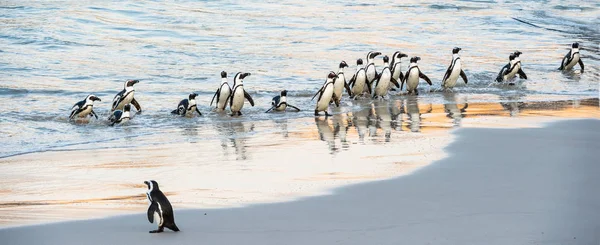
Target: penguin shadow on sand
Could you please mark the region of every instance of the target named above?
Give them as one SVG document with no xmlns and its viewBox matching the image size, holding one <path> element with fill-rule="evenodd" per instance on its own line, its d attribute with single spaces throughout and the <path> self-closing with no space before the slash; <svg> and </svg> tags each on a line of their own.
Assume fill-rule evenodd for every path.
<svg viewBox="0 0 600 245">
<path fill-rule="evenodd" d="M 515 117 L 519 115 L 520 111 L 525 105 L 525 103 L 520 100 L 525 96 L 522 94 L 513 94 L 515 95 L 502 96 L 500 97 L 501 101 L 505 101 L 504 102 L 500 102 L 500 104 L 505 110 L 509 112 L 510 116 L 511 117 Z"/>
<path fill-rule="evenodd" d="M 328 119 L 327 118 L 319 117 L 315 117 L 315 122 L 319 134 L 320 140 L 326 142 L 330 151 L 331 154 L 335 154 L 335 153 L 339 152 L 339 147 L 336 146 L 336 141 L 335 143 L 336 136 L 339 131 L 339 128 L 336 129 L 331 127 Z"/>
<path fill-rule="evenodd" d="M 419 106 L 418 99 L 416 96 L 408 96 L 404 101 L 407 115 L 409 120 L 408 122 L 411 132 L 420 132 L 421 126 L 421 115 L 424 114 L 430 113 L 432 112 L 432 108 L 431 103 L 428 109 L 426 109 L 424 113 L 421 113 Z"/>
<path fill-rule="evenodd" d="M 455 93 L 444 93 L 444 98 L 446 101 L 444 104 L 444 110 L 446 114 L 446 117 L 452 119 L 453 127 L 459 127 L 461 124 L 462 118 L 466 118 L 466 110 L 468 107 L 468 103 L 466 102 L 462 105 L 459 108 L 459 105 L 457 97 Z"/>
<path fill-rule="evenodd" d="M 227 156 L 229 153 L 229 149 L 231 146 L 234 150 L 236 155 L 236 160 L 245 160 L 249 157 L 247 155 L 246 134 L 254 131 L 254 124 L 251 122 L 244 122 L 239 121 L 235 122 L 229 122 L 222 124 L 224 125 L 217 126 L 217 131 L 219 131 L 220 135 L 226 135 L 226 138 L 221 138 L 221 145 L 225 155 Z"/>
</svg>

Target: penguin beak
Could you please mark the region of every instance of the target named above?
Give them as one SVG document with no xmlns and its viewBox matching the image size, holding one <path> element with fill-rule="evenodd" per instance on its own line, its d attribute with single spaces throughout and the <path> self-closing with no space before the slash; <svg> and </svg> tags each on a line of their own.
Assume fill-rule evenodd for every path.
<svg viewBox="0 0 600 245">
<path fill-rule="evenodd" d="M 132 85 L 139 83 L 139 80 L 132 80 Z"/>
<path fill-rule="evenodd" d="M 374 57 L 375 57 L 382 54 L 381 52 L 374 52 Z"/>
<path fill-rule="evenodd" d="M 91 98 L 93 102 L 94 101 L 101 101 L 101 99 L 97 97 L 96 98 L 95 96 Z"/>
<path fill-rule="evenodd" d="M 145 183 L 149 188 L 149 182 L 148 181 L 144 181 L 144 185 Z"/>
<path fill-rule="evenodd" d="M 240 75 L 240 78 L 243 79 L 246 77 L 251 75 L 251 73 L 244 73 Z"/>
<path fill-rule="evenodd" d="M 421 58 L 420 57 L 416 57 L 416 60 L 421 60 Z"/>
<path fill-rule="evenodd" d="M 403 53 L 401 53 L 400 56 L 400 58 L 404 57 L 408 57 L 408 55 Z"/>
</svg>

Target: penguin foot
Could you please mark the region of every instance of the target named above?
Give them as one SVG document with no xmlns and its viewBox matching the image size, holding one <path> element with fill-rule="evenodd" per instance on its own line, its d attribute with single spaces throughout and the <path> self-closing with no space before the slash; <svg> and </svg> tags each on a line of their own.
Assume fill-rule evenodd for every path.
<svg viewBox="0 0 600 245">
<path fill-rule="evenodd" d="M 148 232 L 150 233 L 160 233 L 164 231 L 161 229 L 156 229 L 158 230 L 152 230 Z"/>
<path fill-rule="evenodd" d="M 315 110 L 314 114 L 315 116 L 319 116 L 319 114 L 317 110 Z"/>
</svg>

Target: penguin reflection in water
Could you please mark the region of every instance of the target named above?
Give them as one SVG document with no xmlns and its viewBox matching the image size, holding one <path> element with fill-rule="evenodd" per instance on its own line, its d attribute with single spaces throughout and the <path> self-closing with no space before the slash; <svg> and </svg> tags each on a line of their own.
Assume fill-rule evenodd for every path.
<svg viewBox="0 0 600 245">
<path fill-rule="evenodd" d="M 172 111 L 171 114 L 174 114 L 182 116 L 190 116 L 195 112 L 196 112 L 201 116 L 203 115 L 202 114 L 197 107 L 196 101 L 195 99 L 197 95 L 196 93 L 193 93 L 189 94 L 188 99 L 185 99 L 181 101 L 178 105 L 177 109 Z"/>
<path fill-rule="evenodd" d="M 100 101 L 102 100 L 94 95 L 88 95 L 84 100 L 80 101 L 73 106 L 68 120 L 79 119 L 79 118 L 83 119 L 89 116 L 94 116 L 97 120 L 99 116 L 95 113 L 93 109 L 93 105 L 94 101 Z"/>
<path fill-rule="evenodd" d="M 165 227 L 170 229 L 175 232 L 180 231 L 175 223 L 174 219 L 174 215 L 172 207 L 168 199 L 159 188 L 158 184 L 155 180 L 143 181 L 148 186 L 148 190 L 146 194 L 149 202 L 149 206 L 147 212 L 147 216 L 150 223 L 154 223 L 154 220 L 157 219 L 158 229 L 156 230 L 149 231 L 149 233 L 158 233 L 163 232 Z"/>
<path fill-rule="evenodd" d="M 287 103 L 287 90 L 282 90 L 284 91 L 281 91 L 280 95 L 273 97 L 271 104 L 272 107 L 265 112 L 266 113 L 267 113 L 273 110 L 278 111 L 284 111 L 289 107 L 294 109 L 299 112 L 301 110 L 300 109 L 292 105 Z"/>
<path fill-rule="evenodd" d="M 318 98 L 315 110 L 315 116 L 318 116 L 320 111 L 325 112 L 325 116 L 331 116 L 327 111 L 328 110 L 329 102 L 333 100 L 334 103 L 339 107 L 338 99 L 334 93 L 334 83 L 337 77 L 336 72 L 330 71 L 325 83 L 313 97 L 311 100 L 313 100 L 318 94 Z"/>
</svg>

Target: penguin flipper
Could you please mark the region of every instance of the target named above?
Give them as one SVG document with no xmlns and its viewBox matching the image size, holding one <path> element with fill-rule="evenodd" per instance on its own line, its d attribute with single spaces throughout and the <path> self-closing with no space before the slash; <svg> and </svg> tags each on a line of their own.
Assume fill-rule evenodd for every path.
<svg viewBox="0 0 600 245">
<path fill-rule="evenodd" d="M 460 75 L 463 80 L 464 80 L 465 84 L 469 83 L 468 82 L 467 76 L 466 75 L 462 69 L 461 68 Z"/>
<path fill-rule="evenodd" d="M 333 93 L 332 98 L 337 108 L 338 106 L 339 108 L 339 100 L 335 94 L 334 95 Z"/>
<path fill-rule="evenodd" d="M 519 77 L 523 79 L 527 79 L 527 77 L 523 70 L 521 69 L 518 70 Z"/>
<path fill-rule="evenodd" d="M 442 80 L 442 84 L 444 84 L 446 80 L 450 75 L 452 71 L 452 66 L 449 66 Z"/>
<path fill-rule="evenodd" d="M 584 64 L 580 56 L 578 63 L 579 64 L 581 68 L 581 72 L 584 72 Z"/>
<path fill-rule="evenodd" d="M 96 119 L 98 119 L 98 117 L 94 110 L 92 108 L 91 113 Z"/>
<path fill-rule="evenodd" d="M 301 111 L 300 109 L 292 105 L 288 104 L 287 105 L 287 106 L 292 108 L 298 111 L 298 112 Z"/>
<path fill-rule="evenodd" d="M 424 74 L 420 71 L 419 72 L 419 77 L 423 79 L 430 85 L 432 85 L 432 83 L 430 79 Z"/>
<path fill-rule="evenodd" d="M 349 85 L 353 87 L 355 83 L 356 79 L 356 72 L 352 77 L 349 82 Z"/>
<path fill-rule="evenodd" d="M 312 98 L 311 101 L 315 99 L 314 98 L 318 95 L 322 93 L 323 89 L 323 88 L 324 87 L 320 88 Z M 319 97 L 320 99 L 320 96 Z"/>
<path fill-rule="evenodd" d="M 392 78 L 391 77 L 391 81 L 398 89 L 400 86 L 400 85 L 397 81 L 396 79 Z"/>
<path fill-rule="evenodd" d="M 352 96 L 351 89 L 348 83 L 344 82 L 344 85 L 347 92 L 349 96 Z"/>
<path fill-rule="evenodd" d="M 118 105 L 122 100 L 122 96 L 124 95 L 125 91 L 126 90 L 124 90 L 120 91 L 113 99 L 113 102 L 111 110 L 113 111 L 116 110 L 116 109 Z"/>
<path fill-rule="evenodd" d="M 403 89 L 404 81 L 404 79 L 401 79 L 400 91 L 404 90 Z"/>
<path fill-rule="evenodd" d="M 269 113 L 271 110 L 275 109 L 275 106 L 272 106 L 271 108 L 266 111 L 265 112 L 265 113 Z"/>
<path fill-rule="evenodd" d="M 218 89 L 217 90 L 213 96 L 211 100 L 210 106 L 212 106 L 214 100 L 216 97 L 218 102 L 219 101 L 220 89 L 220 88 Z"/>
<path fill-rule="evenodd" d="M 197 106 L 196 107 L 195 109 L 197 113 L 201 116 L 202 116 L 202 114 L 199 110 Z"/>
<path fill-rule="evenodd" d="M 510 65 L 508 64 L 504 66 L 500 71 L 496 79 L 497 82 L 501 82 L 503 81 L 503 77 L 510 67 Z"/>
<path fill-rule="evenodd" d="M 156 202 L 152 202 L 147 211 L 147 216 L 150 223 L 153 223 L 154 219 L 154 213 L 156 212 L 160 212 L 160 211 Z"/>
<path fill-rule="evenodd" d="M 138 112 L 141 112 L 142 111 L 141 107 L 138 102 L 137 102 L 135 98 L 133 98 L 131 102 L 132 106 L 133 104 L 134 106 Z"/>
<path fill-rule="evenodd" d="M 252 106 L 254 106 L 254 102 L 251 96 L 244 90 L 244 97 L 249 101 Z"/>
</svg>

